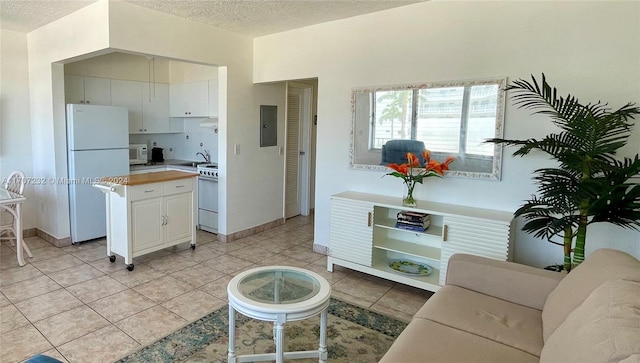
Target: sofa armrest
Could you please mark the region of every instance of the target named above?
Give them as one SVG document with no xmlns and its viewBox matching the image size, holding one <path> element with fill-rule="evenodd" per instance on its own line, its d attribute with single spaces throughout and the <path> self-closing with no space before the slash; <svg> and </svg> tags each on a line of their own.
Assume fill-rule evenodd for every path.
<svg viewBox="0 0 640 363">
<path fill-rule="evenodd" d="M 454 285 L 518 304 L 541 310 L 549 294 L 566 274 L 506 261 L 501 261 L 465 254 L 455 254 L 449 259 L 446 280 L 446 285 Z"/>
</svg>

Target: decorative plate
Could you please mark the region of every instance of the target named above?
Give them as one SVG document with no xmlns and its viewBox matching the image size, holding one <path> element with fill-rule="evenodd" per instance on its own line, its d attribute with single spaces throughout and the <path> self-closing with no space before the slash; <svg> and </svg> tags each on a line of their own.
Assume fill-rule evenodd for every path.
<svg viewBox="0 0 640 363">
<path fill-rule="evenodd" d="M 426 276 L 432 274 L 432 269 L 430 266 L 412 261 L 406 260 L 390 260 L 388 264 L 389 267 L 394 270 L 401 273 L 412 275 Z"/>
</svg>

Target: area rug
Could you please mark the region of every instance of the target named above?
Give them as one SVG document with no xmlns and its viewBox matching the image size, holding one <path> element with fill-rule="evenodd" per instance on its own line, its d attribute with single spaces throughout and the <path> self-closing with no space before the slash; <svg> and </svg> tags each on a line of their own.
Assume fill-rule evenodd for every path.
<svg viewBox="0 0 640 363">
<path fill-rule="evenodd" d="M 407 324 L 394 319 L 336 299 L 331 298 L 329 307 L 327 337 L 328 355 L 328 362 L 378 362 Z M 119 363 L 150 362 L 187 362 L 191 363 L 212 362 L 226 362 L 228 343 L 228 307 L 224 307 L 145 347 L 118 361 Z M 252 319 L 236 314 L 236 354 L 272 353 L 276 350 L 273 338 L 273 324 Z M 319 336 L 319 316 L 301 321 L 285 324 L 285 351 L 314 350 L 318 348 Z M 317 362 L 317 359 L 302 359 L 295 362 Z"/>
</svg>

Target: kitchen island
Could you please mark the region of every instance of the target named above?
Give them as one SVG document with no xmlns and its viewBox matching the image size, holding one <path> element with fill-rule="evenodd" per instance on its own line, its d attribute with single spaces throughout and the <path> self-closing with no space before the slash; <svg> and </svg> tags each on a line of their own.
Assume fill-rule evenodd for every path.
<svg viewBox="0 0 640 363">
<path fill-rule="evenodd" d="M 105 193 L 107 218 L 107 255 L 112 263 L 116 261 L 116 254 L 122 256 L 129 271 L 134 270 L 133 258 L 182 243 L 191 242 L 191 248 L 195 249 L 196 224 L 194 218 L 197 211 L 197 173 L 172 170 L 160 172 L 126 175 L 101 178 L 94 186 Z"/>
</svg>

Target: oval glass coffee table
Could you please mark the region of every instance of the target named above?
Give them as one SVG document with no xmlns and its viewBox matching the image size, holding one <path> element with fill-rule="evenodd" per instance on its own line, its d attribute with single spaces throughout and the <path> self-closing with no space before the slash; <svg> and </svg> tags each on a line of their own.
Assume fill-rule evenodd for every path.
<svg viewBox="0 0 640 363">
<path fill-rule="evenodd" d="M 265 361 L 269 360 L 281 363 L 285 359 L 318 358 L 320 362 L 325 362 L 327 358 L 326 333 L 327 329 L 327 312 L 331 291 L 329 283 L 322 277 L 314 272 L 299 268 L 286 266 L 266 266 L 252 269 L 242 272 L 234 277 L 229 283 L 227 288 L 229 303 L 229 339 L 228 362 Z M 276 353 L 242 355 L 235 356 L 235 311 L 251 318 L 264 321 L 272 321 L 274 325 L 274 338 L 276 346 Z M 320 314 L 320 326 L 319 349 L 311 351 L 291 352 L 284 352 L 284 324 L 289 321 L 303 320 L 317 315 Z"/>
</svg>

